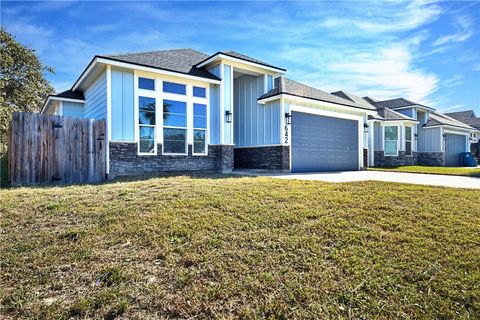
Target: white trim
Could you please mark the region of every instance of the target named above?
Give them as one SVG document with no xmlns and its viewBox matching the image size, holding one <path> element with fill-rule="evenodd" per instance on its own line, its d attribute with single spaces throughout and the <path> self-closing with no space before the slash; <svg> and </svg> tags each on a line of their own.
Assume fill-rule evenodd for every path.
<svg viewBox="0 0 480 320">
<path fill-rule="evenodd" d="M 54 96 L 49 96 L 42 107 L 41 112 L 40 110 L 41 115 L 46 109 L 46 108 L 50 101 L 62 101 L 80 103 L 85 104 L 85 100 L 78 99 L 66 98 Z"/>
<path fill-rule="evenodd" d="M 99 57 L 95 57 L 88 68 L 84 72 L 81 77 L 77 80 L 72 88 L 72 91 L 75 91 L 78 87 L 84 80 L 89 74 L 94 67 L 98 64 L 102 64 L 120 67 L 120 68 L 135 69 L 139 70 L 158 74 L 167 75 L 188 79 L 201 81 L 211 83 L 219 84 L 222 81 L 212 79 L 194 76 L 188 75 L 182 73 L 164 70 L 151 67 L 142 66 L 132 63 L 125 62 L 121 62 L 104 58 Z"/>
<path fill-rule="evenodd" d="M 422 127 L 422 129 L 426 129 L 443 128 L 449 130 L 449 129 L 456 130 L 461 130 L 471 132 L 476 130 L 472 128 L 473 129 L 459 127 L 447 125 L 436 125 L 434 126 Z"/>
<path fill-rule="evenodd" d="M 220 84 L 220 110 L 219 115 L 220 113 L 220 119 L 219 123 L 220 127 L 220 145 L 224 144 L 224 129 L 225 117 L 224 96 L 224 64 L 220 62 L 220 77 L 222 80 Z"/>
<path fill-rule="evenodd" d="M 389 108 L 395 111 L 396 110 L 408 109 L 412 108 L 417 109 L 421 109 L 427 111 L 434 111 L 437 109 L 433 108 L 424 106 L 416 105 L 412 105 L 408 106 L 392 108 Z"/>
<path fill-rule="evenodd" d="M 112 130 L 111 125 L 111 103 L 112 99 L 111 94 L 111 66 L 108 65 L 106 69 L 106 110 L 107 130 L 106 135 L 107 133 L 106 154 L 106 174 L 108 175 L 110 171 L 110 164 L 109 145 L 112 134 L 111 135 Z"/>
<path fill-rule="evenodd" d="M 196 65 L 197 68 L 202 68 L 200 67 L 206 66 L 220 59 L 231 61 L 255 67 L 271 71 L 278 73 L 284 74 L 286 71 L 278 68 L 266 66 L 262 64 L 252 62 L 237 58 L 222 54 L 223 53 L 218 53 L 201 63 Z"/>
<path fill-rule="evenodd" d="M 64 108 L 63 101 L 61 101 L 59 102 L 58 111 L 58 115 L 63 116 L 64 114 Z"/>
<path fill-rule="evenodd" d="M 355 115 L 347 114 L 331 111 L 329 111 L 293 105 L 290 105 L 290 112 L 298 112 L 329 117 L 344 119 L 353 120 L 357 121 L 358 125 L 357 124 L 358 130 L 358 170 L 361 170 L 363 166 L 363 116 L 359 116 Z M 292 154 L 291 139 L 290 140 L 290 171 L 292 167 L 291 162 L 292 158 Z M 291 127 L 294 125 L 293 119 Z"/>
<path fill-rule="evenodd" d="M 400 146 L 400 142 L 401 134 L 400 125 L 384 125 L 383 128 L 382 142 L 383 144 L 383 151 L 384 157 L 398 157 Z M 388 127 L 397 127 L 397 131 L 396 150 L 396 154 L 386 154 L 385 147 L 385 141 L 386 143 L 385 134 L 385 128 Z"/>
<path fill-rule="evenodd" d="M 287 99 L 292 101 L 316 104 L 327 107 L 334 107 L 340 109 L 361 113 L 364 113 L 368 115 L 372 115 L 376 113 L 376 111 L 347 106 L 340 104 L 335 104 L 337 103 L 323 101 L 310 98 L 300 97 L 288 94 L 281 93 L 283 94 L 275 95 L 275 96 L 263 99 L 256 101 L 260 104 L 264 104 L 268 102 L 273 101 L 280 99 Z M 314 108 L 309 108 L 312 109 Z"/>
</svg>

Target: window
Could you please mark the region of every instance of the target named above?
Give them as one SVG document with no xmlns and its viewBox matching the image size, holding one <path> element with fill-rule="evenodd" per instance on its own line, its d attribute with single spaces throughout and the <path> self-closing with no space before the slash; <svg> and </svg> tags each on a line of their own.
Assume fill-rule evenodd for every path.
<svg viewBox="0 0 480 320">
<path fill-rule="evenodd" d="M 196 97 L 202 98 L 206 98 L 206 88 L 200 87 L 193 86 L 193 96 Z"/>
<path fill-rule="evenodd" d="M 198 104 L 194 103 L 194 135 L 193 154 L 207 154 L 206 145 L 206 140 L 207 118 L 207 106 L 204 104 Z"/>
<path fill-rule="evenodd" d="M 138 85 L 140 89 L 153 90 L 155 90 L 155 80 L 153 79 L 139 77 L 138 80 L 139 81 Z"/>
<path fill-rule="evenodd" d="M 139 123 L 139 154 L 154 154 L 156 149 L 155 144 L 155 129 L 156 105 L 155 98 L 143 97 L 139 97 L 139 115 L 138 119 Z"/>
<path fill-rule="evenodd" d="M 384 155 L 387 156 L 394 156 L 398 155 L 398 126 L 385 126 L 384 129 Z"/>
<path fill-rule="evenodd" d="M 187 118 L 186 113 L 187 111 L 186 102 L 167 100 L 163 100 L 163 122 L 164 126 L 163 133 L 163 153 L 180 154 L 187 154 L 187 149 L 186 139 L 187 133 Z"/>
<path fill-rule="evenodd" d="M 412 127 L 408 126 L 406 126 L 405 129 L 405 141 L 406 151 L 406 155 L 412 155 Z"/>
<path fill-rule="evenodd" d="M 182 84 L 180 84 L 169 82 L 163 82 L 163 92 L 170 93 L 185 95 L 186 93 L 186 86 Z"/>
<path fill-rule="evenodd" d="M 273 77 L 271 75 L 267 75 L 267 92 L 273 89 L 274 85 L 273 81 Z"/>
</svg>

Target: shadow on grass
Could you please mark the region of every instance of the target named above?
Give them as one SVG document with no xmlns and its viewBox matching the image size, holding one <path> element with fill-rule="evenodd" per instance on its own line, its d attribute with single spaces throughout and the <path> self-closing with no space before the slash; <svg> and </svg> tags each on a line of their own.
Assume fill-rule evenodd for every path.
<svg viewBox="0 0 480 320">
<path fill-rule="evenodd" d="M 24 188 L 44 189 L 73 186 L 96 186 L 114 184 L 120 182 L 128 182 L 145 181 L 157 178 L 166 178 L 185 177 L 193 179 L 226 179 L 248 177 L 248 175 L 233 174 L 227 173 L 223 174 L 218 172 L 210 171 L 186 171 L 184 172 L 159 172 L 144 174 L 128 175 L 117 177 L 113 179 L 98 183 L 83 183 L 61 184 L 48 184 L 40 185 L 42 184 L 23 186 L 22 185 L 16 186 L 2 185 L 2 189 L 12 189 L 26 187 Z"/>
</svg>

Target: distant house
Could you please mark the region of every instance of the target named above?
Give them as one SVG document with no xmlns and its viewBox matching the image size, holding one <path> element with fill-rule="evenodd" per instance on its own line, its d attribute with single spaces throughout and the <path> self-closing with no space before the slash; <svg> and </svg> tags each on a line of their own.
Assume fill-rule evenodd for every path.
<svg viewBox="0 0 480 320">
<path fill-rule="evenodd" d="M 476 129 L 476 131 L 471 132 L 471 151 L 479 156 L 480 156 L 480 117 L 476 116 L 473 110 L 466 110 L 468 111 L 454 112 L 450 113 L 446 113 L 447 115 Z"/>
<path fill-rule="evenodd" d="M 115 55 L 95 56 L 70 90 L 48 97 L 41 113 L 100 119 L 106 119 L 108 145 L 106 170 L 110 177 L 160 171 L 213 170 L 227 172 L 235 168 L 257 168 L 298 172 L 359 170 L 368 165 L 428 164 L 433 165 L 459 165 L 459 153 L 467 150 L 469 136 L 474 129 L 470 126 L 437 112 L 432 108 L 403 99 L 380 101 L 370 98 L 361 98 L 341 91 L 331 94 L 295 81 L 285 78 L 286 69 L 231 51 L 224 51 L 209 55 L 190 49 L 171 50 Z"/>
</svg>

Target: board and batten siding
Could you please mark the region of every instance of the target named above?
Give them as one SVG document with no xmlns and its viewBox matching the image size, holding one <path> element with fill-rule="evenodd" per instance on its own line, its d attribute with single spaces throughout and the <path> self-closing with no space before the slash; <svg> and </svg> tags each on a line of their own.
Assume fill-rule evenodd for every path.
<svg viewBox="0 0 480 320">
<path fill-rule="evenodd" d="M 84 117 L 84 105 L 83 103 L 79 103 L 67 101 L 63 101 L 63 116 L 78 117 Z"/>
<path fill-rule="evenodd" d="M 414 108 L 409 108 L 405 109 L 395 110 L 395 111 L 412 118 L 416 119 L 417 117 L 416 109 Z"/>
<path fill-rule="evenodd" d="M 210 132 L 209 136 L 210 144 L 221 144 L 220 119 L 220 86 L 215 84 L 211 84 L 210 87 Z M 214 75 L 220 78 L 221 76 L 220 64 L 219 64 L 207 70 Z"/>
<path fill-rule="evenodd" d="M 104 71 L 98 78 L 84 93 L 85 99 L 84 116 L 85 118 L 98 119 L 106 118 L 106 74 Z"/>
<path fill-rule="evenodd" d="M 111 79 L 112 111 L 111 121 L 112 131 L 112 135 L 111 139 L 117 141 L 126 141 L 133 142 L 135 139 L 134 129 L 135 131 L 134 88 L 134 77 L 133 72 L 116 69 L 112 69 L 111 73 L 112 81 Z"/>
<path fill-rule="evenodd" d="M 257 98 L 264 93 L 264 80 L 263 76 L 258 77 L 246 75 L 234 79 L 234 136 L 235 140 L 234 142 L 236 147 L 256 146 L 280 144 L 280 125 L 281 121 L 280 116 L 280 100 L 269 102 L 264 105 L 258 104 Z"/>
<path fill-rule="evenodd" d="M 441 128 L 435 128 L 425 129 L 421 128 L 418 133 L 418 149 L 417 147 L 418 152 L 442 152 L 442 141 Z"/>
</svg>

